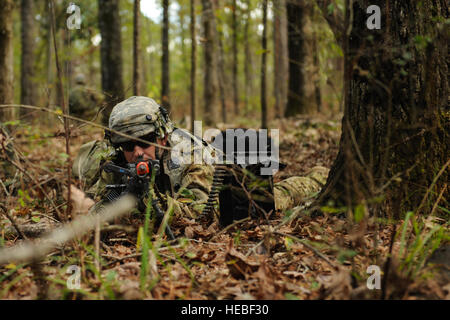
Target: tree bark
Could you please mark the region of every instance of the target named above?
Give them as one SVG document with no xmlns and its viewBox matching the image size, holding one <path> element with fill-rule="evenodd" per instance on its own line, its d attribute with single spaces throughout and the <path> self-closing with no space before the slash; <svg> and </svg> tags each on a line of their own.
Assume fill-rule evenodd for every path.
<svg viewBox="0 0 450 320">
<path fill-rule="evenodd" d="M 274 0 L 273 3 L 274 19 L 273 23 L 274 51 L 274 89 L 276 118 L 282 118 L 285 110 L 287 98 L 288 70 L 288 56 L 287 33 L 287 28 L 286 5 L 285 0 Z"/>
<path fill-rule="evenodd" d="M 223 124 L 227 122 L 227 115 L 225 95 L 225 88 L 227 81 L 225 73 L 224 51 L 222 38 L 223 38 L 222 28 L 216 20 L 214 13 L 211 21 L 213 25 L 213 38 L 217 40 L 217 52 L 217 56 L 218 68 L 217 73 L 218 79 L 219 95 L 221 106 L 222 120 Z M 213 13 L 218 6 L 219 8 L 219 4 L 218 0 L 216 0 L 212 2 Z"/>
<path fill-rule="evenodd" d="M 161 102 L 162 106 L 166 108 L 167 111 L 170 111 L 170 78 L 169 55 L 169 0 L 163 0 L 163 16 L 162 39 L 162 72 L 161 77 L 162 81 L 161 98 Z"/>
<path fill-rule="evenodd" d="M 141 92 L 140 73 L 141 75 L 140 58 L 140 0 L 134 0 L 134 14 L 133 45 L 133 93 L 135 96 L 139 96 Z"/>
<path fill-rule="evenodd" d="M 12 0 L 0 0 L 0 104 L 12 104 L 14 98 L 13 83 L 14 79 L 13 68 L 14 63 L 13 56 L 13 41 L 12 43 L 13 35 L 13 10 L 14 6 Z M 14 114 L 13 109 L 4 109 L 0 111 L 0 122 L 6 121 L 12 119 Z"/>
<path fill-rule="evenodd" d="M 322 101 L 320 83 L 320 70 L 319 53 L 319 49 L 317 45 L 318 43 L 316 27 L 315 14 L 315 9 L 314 5 L 308 5 L 309 15 L 311 18 L 312 29 L 311 34 L 312 40 L 311 38 L 312 45 L 313 65 L 313 69 L 314 93 L 316 104 L 318 114 L 322 111 Z"/>
<path fill-rule="evenodd" d="M 214 35 L 213 12 L 211 0 L 202 0 L 202 4 L 203 10 L 202 14 L 204 33 L 204 75 L 204 101 L 203 118 L 206 125 L 211 125 L 216 122 L 217 102 L 217 98 L 216 94 L 217 90 L 217 72 L 216 51 Z"/>
<path fill-rule="evenodd" d="M 233 90 L 234 112 L 235 115 L 239 115 L 239 103 L 238 80 L 238 61 L 237 36 L 238 32 L 237 19 L 237 15 L 236 13 L 237 9 L 237 5 L 236 0 L 233 0 L 232 17 L 233 42 Z"/>
<path fill-rule="evenodd" d="M 32 105 L 36 103 L 35 98 L 35 87 L 33 82 L 35 65 L 34 50 L 35 46 L 34 44 L 35 38 L 34 15 L 34 0 L 21 0 L 21 41 L 22 45 L 21 64 L 21 104 Z M 26 113 L 25 109 L 21 109 L 21 115 Z"/>
<path fill-rule="evenodd" d="M 263 130 L 267 128 L 267 110 L 266 87 L 266 67 L 267 45 L 267 4 L 268 0 L 263 0 L 263 25 L 262 46 L 262 50 L 261 77 L 261 110 L 262 122 L 261 126 Z"/>
<path fill-rule="evenodd" d="M 119 11 L 119 0 L 98 0 L 99 27 L 102 39 L 101 44 L 101 65 L 102 89 L 106 98 L 106 107 L 103 113 L 103 123 L 107 126 L 110 113 L 115 104 L 116 104 L 124 99 L 124 93 L 122 75 L 122 56 L 121 33 L 121 27 Z"/>
<path fill-rule="evenodd" d="M 350 212 L 356 204 L 377 202 L 382 214 L 389 216 L 398 217 L 411 210 L 425 212 L 432 207 L 437 196 L 448 181 L 450 116 L 448 98 L 448 43 L 443 22 L 450 12 L 446 0 L 425 0 L 420 3 L 395 0 L 380 1 L 354 1 L 350 15 L 348 45 L 344 45 L 345 51 L 346 96 L 339 153 L 332 167 L 326 184 L 318 202 L 327 205 L 331 199 L 336 206 L 346 206 Z M 380 30 L 370 30 L 366 28 L 367 7 L 372 4 L 379 5 L 382 13 L 382 26 Z"/>
<path fill-rule="evenodd" d="M 196 115 L 196 74 L 196 56 L 197 46 L 195 22 L 195 0 L 190 0 L 190 22 L 191 44 L 191 69 L 190 76 L 191 84 L 190 89 L 191 111 L 191 130 L 194 134 L 194 123 Z"/>
<path fill-rule="evenodd" d="M 305 59 L 304 38 L 303 32 L 302 30 L 304 22 L 304 8 L 301 0 L 287 0 L 288 33 L 289 70 L 289 85 L 288 100 L 285 112 L 285 116 L 288 117 L 306 113 L 305 98 L 304 57 Z"/>
<path fill-rule="evenodd" d="M 244 53 L 245 61 L 244 66 L 245 88 L 245 92 L 244 105 L 245 115 L 247 116 L 249 112 L 249 100 L 251 89 L 250 91 L 251 85 L 251 61 L 250 52 L 249 37 L 250 15 L 250 7 L 251 3 L 250 0 L 246 0 L 246 7 L 247 5 L 246 14 L 246 18 L 244 30 Z"/>
</svg>

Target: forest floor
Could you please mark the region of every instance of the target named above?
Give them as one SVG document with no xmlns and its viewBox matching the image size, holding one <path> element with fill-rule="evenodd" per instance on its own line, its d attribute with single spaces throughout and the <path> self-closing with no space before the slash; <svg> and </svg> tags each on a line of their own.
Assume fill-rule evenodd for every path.
<svg viewBox="0 0 450 320">
<path fill-rule="evenodd" d="M 46 280 L 37 280 L 35 267 L 28 263 L 0 265 L 0 299 L 32 299 L 45 297 L 51 299 L 379 299 L 383 294 L 390 299 L 450 299 L 450 283 L 445 273 L 437 271 L 438 264 L 425 263 L 431 253 L 410 245 L 417 242 L 436 226 L 448 226 L 437 218 L 424 221 L 422 230 L 406 240 L 396 236 L 392 246 L 389 281 L 382 281 L 385 290 L 367 288 L 368 265 L 380 266 L 382 280 L 395 224 L 369 218 L 357 224 L 331 213 L 313 219 L 305 208 L 300 207 L 284 212 L 278 212 L 268 221 L 248 220 L 221 231 L 216 224 L 205 226 L 186 218 L 175 220 L 172 227 L 177 240 L 170 242 L 155 240 L 149 259 L 148 288 L 140 289 L 141 251 L 137 246 L 137 235 L 143 219 L 131 217 L 121 221 L 130 222 L 121 230 L 102 233 L 99 268 L 96 267 L 93 232 L 54 250 L 41 261 L 40 274 Z M 64 167 L 67 159 L 63 129 L 20 125 L 14 133 L 15 145 L 23 157 L 21 163 L 35 180 L 30 187 L 24 178 L 19 192 L 8 196 L 4 204 L 18 224 L 54 224 L 55 210 L 43 195 L 43 189 L 60 209 L 64 210 L 63 192 L 66 174 Z M 288 166 L 276 174 L 275 181 L 296 175 L 302 175 L 318 165 L 330 168 L 337 153 L 340 135 L 340 121 L 313 117 L 272 121 L 271 127 L 280 129 L 280 160 Z M 102 138 L 101 131 L 84 127 L 73 131 L 71 141 L 71 154 L 74 155 L 83 142 Z M 0 245 L 6 247 L 20 244 L 23 240 L 4 231 L 11 229 L 11 222 L 0 214 Z M 69 290 L 65 284 L 71 274 L 66 271 L 71 264 L 81 267 L 81 290 Z M 412 230 L 412 224 L 397 220 L 398 230 Z"/>
</svg>

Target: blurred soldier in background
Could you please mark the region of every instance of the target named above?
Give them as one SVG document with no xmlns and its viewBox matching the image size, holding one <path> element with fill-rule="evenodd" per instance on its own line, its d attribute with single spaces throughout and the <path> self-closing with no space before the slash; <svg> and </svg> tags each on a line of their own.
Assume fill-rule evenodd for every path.
<svg viewBox="0 0 450 320">
<path fill-rule="evenodd" d="M 77 74 L 75 78 L 75 85 L 71 91 L 69 95 L 69 108 L 70 114 L 76 117 L 81 118 L 87 120 L 91 120 L 98 112 L 103 102 L 104 98 L 103 94 L 91 89 L 86 86 L 86 80 L 84 74 Z"/>
</svg>

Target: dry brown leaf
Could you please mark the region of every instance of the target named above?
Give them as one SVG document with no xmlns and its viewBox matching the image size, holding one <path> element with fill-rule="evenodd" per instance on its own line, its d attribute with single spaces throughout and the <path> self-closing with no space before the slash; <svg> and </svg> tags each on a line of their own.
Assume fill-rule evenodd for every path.
<svg viewBox="0 0 450 320">
<path fill-rule="evenodd" d="M 233 244 L 233 240 L 230 240 L 228 245 L 225 259 L 231 275 L 237 279 L 244 279 L 248 275 L 258 270 L 260 263 L 251 261 L 241 253 L 234 249 Z"/>
</svg>

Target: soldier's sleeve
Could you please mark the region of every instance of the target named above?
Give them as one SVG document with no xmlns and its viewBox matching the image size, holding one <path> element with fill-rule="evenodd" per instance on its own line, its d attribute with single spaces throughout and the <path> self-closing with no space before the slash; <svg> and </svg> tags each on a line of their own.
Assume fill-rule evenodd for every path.
<svg viewBox="0 0 450 320">
<path fill-rule="evenodd" d="M 100 197 L 104 196 L 106 189 L 106 185 L 112 183 L 113 175 L 101 171 L 101 162 L 109 157 L 114 150 L 105 142 L 96 140 L 84 144 L 80 149 L 73 163 L 72 172 L 74 176 L 80 180 L 87 195 L 92 198 Z"/>
<path fill-rule="evenodd" d="M 194 217 L 198 215 L 207 201 L 212 182 L 214 170 L 213 166 L 204 164 L 192 164 L 187 166 L 182 175 L 180 188 L 174 197 L 177 201 L 181 209 L 188 206 L 187 215 Z"/>
<path fill-rule="evenodd" d="M 275 210 L 286 210 L 299 205 L 306 200 L 318 194 L 318 193 L 326 182 L 329 171 L 327 168 L 316 166 L 305 176 L 294 176 L 274 184 Z"/>
</svg>

